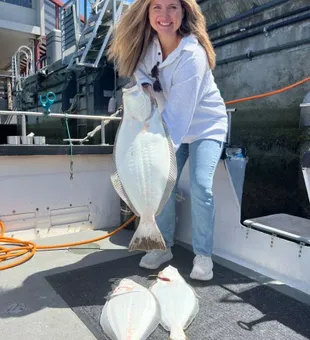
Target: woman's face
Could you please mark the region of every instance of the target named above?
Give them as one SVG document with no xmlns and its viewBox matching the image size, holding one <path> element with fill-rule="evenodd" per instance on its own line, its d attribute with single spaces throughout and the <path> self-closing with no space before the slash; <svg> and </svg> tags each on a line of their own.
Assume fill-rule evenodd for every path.
<svg viewBox="0 0 310 340">
<path fill-rule="evenodd" d="M 149 8 L 149 18 L 150 24 L 155 31 L 157 32 L 159 36 L 177 36 L 177 31 L 181 25 L 182 21 L 184 15 L 180 0 L 151 0 Z"/>
</svg>

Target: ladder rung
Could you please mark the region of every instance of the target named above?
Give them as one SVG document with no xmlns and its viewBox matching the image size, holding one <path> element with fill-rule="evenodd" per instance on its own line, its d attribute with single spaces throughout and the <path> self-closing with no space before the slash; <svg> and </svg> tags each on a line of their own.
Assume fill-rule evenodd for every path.
<svg viewBox="0 0 310 340">
<path fill-rule="evenodd" d="M 95 65 L 92 63 L 87 63 L 83 62 L 85 63 L 78 63 L 75 65 L 82 66 L 83 66 L 95 68 Z"/>
</svg>

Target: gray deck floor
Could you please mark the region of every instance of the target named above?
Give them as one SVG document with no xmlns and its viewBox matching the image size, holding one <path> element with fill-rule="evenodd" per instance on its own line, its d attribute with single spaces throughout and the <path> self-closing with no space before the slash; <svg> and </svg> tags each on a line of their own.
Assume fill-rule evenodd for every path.
<svg viewBox="0 0 310 340">
<path fill-rule="evenodd" d="M 8 340 L 58 339 L 93 340 L 100 339 L 98 325 L 88 326 L 92 321 L 83 322 L 78 310 L 71 305 L 66 303 L 65 293 L 72 290 L 69 295 L 76 296 L 76 302 L 82 307 L 83 298 L 80 294 L 87 294 L 98 280 L 93 280 L 93 268 L 107 268 L 107 262 L 130 256 L 127 260 L 110 262 L 118 267 L 113 274 L 129 276 L 134 275 L 140 275 L 142 282 L 144 275 L 137 266 L 139 258 L 135 257 L 135 253 L 128 253 L 127 248 L 132 235 L 132 231 L 124 230 L 111 238 L 98 242 L 94 245 L 85 245 L 74 249 L 37 252 L 31 260 L 15 268 L 0 272 L 0 333 L 2 338 Z M 262 301 L 271 293 L 263 288 L 265 284 L 273 286 L 272 281 L 245 269 L 220 259 L 214 258 L 221 264 L 250 277 L 250 280 L 235 287 L 240 277 L 224 270 L 222 266 L 215 266 L 215 281 L 206 284 L 200 283 L 195 284 L 198 294 L 204 293 L 206 285 L 210 291 L 202 301 L 200 317 L 214 308 L 212 323 L 200 335 L 201 339 L 225 339 L 229 339 L 231 329 L 224 323 L 224 319 L 230 319 L 229 315 L 238 317 L 243 322 L 250 325 L 262 335 L 265 330 L 258 327 L 267 327 L 269 332 L 263 339 L 282 339 L 284 326 L 285 339 L 310 339 L 307 335 L 308 330 L 299 331 L 298 323 L 291 323 L 290 318 L 278 318 L 274 313 L 278 312 L 272 307 L 270 315 L 270 303 Z M 85 240 L 104 235 L 107 231 L 88 231 L 36 241 L 39 244 L 57 244 Z M 59 290 L 53 288 L 45 277 L 56 278 L 58 273 L 69 273 L 60 280 Z M 251 339 L 255 334 L 245 330 L 235 328 L 236 332 L 234 339 Z M 192 259 L 184 258 L 180 265 L 181 270 L 188 272 Z M 280 337 L 272 337 L 272 329 L 274 321 L 276 326 L 282 328 Z M 239 308 L 238 313 L 234 313 L 234 304 L 238 304 L 244 299 L 245 313 Z M 225 301 L 228 307 L 221 313 L 214 314 L 219 309 L 217 303 Z M 162 333 L 154 333 L 152 339 L 159 339 L 168 338 L 168 334 Z M 107 287 L 106 276 L 101 273 L 102 286 Z M 309 303 L 306 296 L 296 294 L 299 300 Z M 211 326 L 215 329 L 214 337 L 207 337 Z M 96 307 L 95 313 L 99 313 L 102 306 L 102 298 Z M 197 339 L 193 332 L 189 329 L 190 339 Z M 256 315 L 254 319 L 248 318 L 250 311 Z M 65 281 L 69 276 L 75 279 L 70 283 Z M 76 273 L 80 273 L 84 289 Z M 220 292 L 219 298 L 215 297 L 216 292 Z M 260 281 L 258 286 L 252 279 Z M 308 308 L 305 304 L 301 309 Z M 90 249 L 92 246 L 99 249 Z M 291 290 L 289 295 L 294 296 Z"/>
<path fill-rule="evenodd" d="M 88 249 L 92 245 L 84 245 L 77 249 L 65 250 L 42 251 L 38 252 L 27 262 L 16 267 L 0 272 L 0 334 L 2 339 L 11 340 L 59 340 L 63 339 L 70 340 L 95 340 L 94 336 L 78 317 L 48 283 L 45 277 L 56 273 L 64 272 L 135 254 L 127 251 L 126 247 L 130 240 L 132 233 L 126 229 L 111 238 L 95 243 L 101 247 L 100 251 Z M 106 234 L 106 231 L 87 231 L 79 233 L 54 237 L 48 239 L 36 240 L 36 244 L 56 244 L 80 241 L 94 238 Z"/>
</svg>

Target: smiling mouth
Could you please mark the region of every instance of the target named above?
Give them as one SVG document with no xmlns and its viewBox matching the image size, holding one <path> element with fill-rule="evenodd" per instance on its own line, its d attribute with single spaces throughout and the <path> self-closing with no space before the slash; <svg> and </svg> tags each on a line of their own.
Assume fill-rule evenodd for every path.
<svg viewBox="0 0 310 340">
<path fill-rule="evenodd" d="M 158 22 L 159 25 L 163 27 L 168 27 L 173 24 L 170 22 L 171 23 Z"/>
</svg>

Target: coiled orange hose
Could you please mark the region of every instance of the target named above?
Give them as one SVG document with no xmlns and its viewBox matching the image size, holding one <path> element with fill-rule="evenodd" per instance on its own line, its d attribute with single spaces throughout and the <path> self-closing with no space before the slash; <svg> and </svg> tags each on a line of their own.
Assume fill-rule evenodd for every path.
<svg viewBox="0 0 310 340">
<path fill-rule="evenodd" d="M 119 227 L 113 231 L 103 236 L 84 241 L 55 245 L 39 246 L 34 243 L 30 241 L 25 241 L 13 238 L 4 237 L 5 228 L 4 224 L 0 219 L 0 263 L 9 260 L 19 257 L 23 256 L 22 258 L 15 261 L 6 265 L 0 266 L 0 271 L 14 267 L 27 261 L 35 254 L 37 250 L 46 250 L 64 248 L 80 245 L 86 244 L 102 240 L 108 238 L 112 236 L 118 232 L 123 229 L 137 217 L 133 216 L 124 223 Z M 10 246 L 4 246 L 4 244 L 8 244 Z"/>
</svg>

